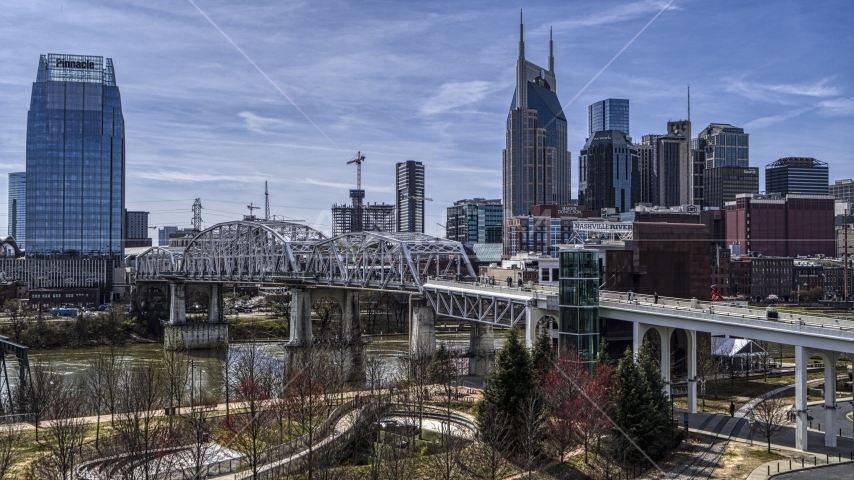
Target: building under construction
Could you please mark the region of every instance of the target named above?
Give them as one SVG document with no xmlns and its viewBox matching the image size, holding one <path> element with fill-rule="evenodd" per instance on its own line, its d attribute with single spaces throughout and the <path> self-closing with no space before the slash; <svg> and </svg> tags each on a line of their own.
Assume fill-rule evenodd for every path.
<svg viewBox="0 0 854 480">
<path fill-rule="evenodd" d="M 358 228 L 357 216 L 355 207 L 351 205 L 333 205 L 332 209 L 333 225 L 333 236 L 336 235 L 358 231 L 395 232 L 395 205 L 380 203 L 376 203 L 372 204 L 368 203 L 363 205 L 361 209 L 362 213 L 361 218 L 361 229 Z"/>
</svg>

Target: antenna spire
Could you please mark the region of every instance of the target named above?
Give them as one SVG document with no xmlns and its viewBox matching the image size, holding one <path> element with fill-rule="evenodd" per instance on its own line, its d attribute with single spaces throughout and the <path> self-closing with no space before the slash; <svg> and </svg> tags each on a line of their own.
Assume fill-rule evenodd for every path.
<svg viewBox="0 0 854 480">
<path fill-rule="evenodd" d="M 265 220 L 268 221 L 270 220 L 270 211 L 269 194 L 267 181 L 265 179 Z"/>
<path fill-rule="evenodd" d="M 549 53 L 548 66 L 549 64 L 549 70 L 553 75 L 554 73 L 554 63 L 553 46 L 553 42 L 552 27 L 550 27 Z"/>
<path fill-rule="evenodd" d="M 691 117 L 690 98 L 690 84 L 688 84 L 688 94 L 687 98 L 688 102 L 688 121 L 690 122 Z"/>
<path fill-rule="evenodd" d="M 192 207 L 193 219 L 192 218 L 193 231 L 197 232 L 201 231 L 201 226 L 202 222 L 201 213 L 202 207 L 201 203 L 200 198 L 196 198 Z"/>
</svg>

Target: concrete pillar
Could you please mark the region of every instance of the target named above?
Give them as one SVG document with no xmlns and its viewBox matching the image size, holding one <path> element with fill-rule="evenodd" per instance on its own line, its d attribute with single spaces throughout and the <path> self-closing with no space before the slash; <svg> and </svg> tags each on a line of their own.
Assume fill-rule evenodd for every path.
<svg viewBox="0 0 854 480">
<path fill-rule="evenodd" d="M 686 347 L 687 387 L 688 413 L 697 413 L 697 332 L 693 330 L 685 330 L 687 343 Z"/>
<path fill-rule="evenodd" d="M 495 344 L 494 343 L 494 328 L 492 324 L 476 322 L 471 322 L 470 345 L 471 354 L 469 375 L 485 376 L 489 370 L 494 357 Z"/>
<path fill-rule="evenodd" d="M 339 298 L 340 305 L 342 313 L 342 341 L 348 344 L 358 340 L 360 336 L 360 317 L 359 292 L 356 290 L 348 290 L 343 291 Z"/>
<path fill-rule="evenodd" d="M 222 298 L 221 285 L 214 283 L 210 285 L 209 295 L 208 316 L 208 323 L 217 323 L 222 322 Z"/>
<path fill-rule="evenodd" d="M 414 300 L 413 298 L 410 325 L 410 355 L 421 356 L 432 355 L 436 347 L 435 312 L 432 307 L 424 299 Z"/>
<path fill-rule="evenodd" d="M 808 447 L 808 434 L 807 389 L 807 363 L 811 354 L 808 349 L 802 346 L 795 346 L 795 409 L 797 415 L 795 433 L 795 446 L 797 450 L 806 451 Z"/>
<path fill-rule="evenodd" d="M 170 291 L 170 313 L 169 324 L 182 324 L 186 322 L 186 293 L 185 284 L 171 282 L 173 283 L 169 283 Z"/>
<path fill-rule="evenodd" d="M 825 446 L 832 447 L 837 447 L 837 424 L 836 419 L 837 415 L 836 392 L 836 363 L 839 354 L 836 352 L 823 352 L 822 356 L 824 360 L 825 387 L 824 391 L 825 403 L 825 418 L 824 422 L 825 430 Z"/>
<path fill-rule="evenodd" d="M 632 353 L 636 362 L 643 343 L 643 339 L 647 330 L 651 327 L 650 326 L 639 322 L 633 322 L 633 336 Z"/>
<path fill-rule="evenodd" d="M 525 344 L 527 348 L 533 348 L 536 341 L 538 320 L 544 315 L 541 309 L 528 305 L 525 310 L 526 317 L 525 332 Z"/>
<path fill-rule="evenodd" d="M 290 321 L 290 329 L 289 344 L 294 345 L 307 345 L 312 343 L 311 312 L 311 290 L 300 288 L 291 288 L 291 294 L 292 298 L 291 302 Z"/>
<path fill-rule="evenodd" d="M 664 387 L 666 395 L 671 396 L 671 364 L 670 343 L 670 339 L 673 328 L 665 327 L 656 327 L 660 337 L 661 343 L 661 347 L 660 352 L 661 356 L 660 360 L 661 368 L 661 374 L 665 384 Z"/>
</svg>

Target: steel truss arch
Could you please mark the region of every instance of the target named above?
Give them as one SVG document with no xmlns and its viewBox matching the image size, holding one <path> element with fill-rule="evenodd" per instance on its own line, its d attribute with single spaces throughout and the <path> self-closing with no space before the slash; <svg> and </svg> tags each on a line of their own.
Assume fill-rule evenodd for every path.
<svg viewBox="0 0 854 480">
<path fill-rule="evenodd" d="M 184 252 L 184 248 L 173 248 L 157 246 L 153 246 L 145 250 L 136 257 L 135 278 L 143 280 L 160 280 L 162 276 L 169 275 L 173 275 L 180 270 L 182 263 Z"/>
</svg>

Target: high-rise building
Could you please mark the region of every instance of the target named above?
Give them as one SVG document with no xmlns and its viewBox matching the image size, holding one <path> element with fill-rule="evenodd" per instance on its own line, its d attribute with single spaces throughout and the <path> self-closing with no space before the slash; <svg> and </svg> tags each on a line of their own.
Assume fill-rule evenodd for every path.
<svg viewBox="0 0 854 480">
<path fill-rule="evenodd" d="M 489 243 L 502 244 L 503 220 L 503 207 L 500 199 L 490 200 L 479 198 L 456 201 L 453 206 L 447 208 L 446 231 L 446 238 L 466 244 Z"/>
<path fill-rule="evenodd" d="M 835 255 L 834 198 L 828 195 L 806 195 L 790 194 L 784 199 L 779 195 L 759 195 L 739 194 L 734 202 L 726 202 L 726 237 L 727 245 L 737 245 L 741 253 L 756 252 L 765 256 L 793 257 L 823 255 L 830 257 Z"/>
<path fill-rule="evenodd" d="M 625 133 L 627 136 L 630 135 L 629 128 L 629 99 L 606 99 L 591 104 L 588 108 L 588 136 L 593 136 L 594 133 L 609 130 L 619 130 Z"/>
<path fill-rule="evenodd" d="M 538 204 L 552 204 L 565 205 L 570 203 L 571 189 L 570 154 L 567 150 L 567 121 L 556 93 L 556 80 L 554 68 L 553 43 L 550 38 L 550 52 L 547 70 L 526 60 L 522 26 L 520 22 L 520 35 L 516 73 L 516 88 L 507 119 L 506 146 L 502 153 L 503 165 L 504 245 L 509 244 L 507 220 L 511 217 L 528 214 L 531 207 Z"/>
<path fill-rule="evenodd" d="M 819 195 L 824 195 L 828 193 L 829 170 L 827 163 L 812 158 L 796 157 L 785 157 L 767 165 L 765 169 L 765 192 L 770 193 L 778 193 L 783 196 L 790 194 Z"/>
<path fill-rule="evenodd" d="M 692 194 L 691 204 L 698 205 L 706 205 L 705 200 L 705 185 L 704 181 L 705 161 L 705 154 L 703 150 L 699 148 L 699 139 L 691 139 L 691 196 Z"/>
<path fill-rule="evenodd" d="M 623 132 L 616 130 L 607 130 L 596 133 L 588 139 L 579 156 L 579 203 L 589 210 L 600 210 L 604 208 L 615 208 L 618 213 L 629 211 L 638 203 L 640 196 L 638 165 L 638 154 L 636 146 L 631 143 L 631 139 Z"/>
<path fill-rule="evenodd" d="M 660 204 L 660 194 L 658 164 L 657 160 L 658 140 L 662 135 L 649 134 L 642 136 L 642 143 L 634 145 L 638 152 L 639 194 L 638 202 L 654 205 Z"/>
<path fill-rule="evenodd" d="M 724 166 L 704 170 L 704 206 L 724 208 L 726 203 L 735 201 L 737 194 L 759 194 L 759 169 L 751 167 Z"/>
<path fill-rule="evenodd" d="M 120 96 L 111 59 L 95 56 L 49 54 L 40 56 L 37 78 L 33 84 L 30 108 L 28 114 L 26 156 L 27 185 L 26 190 L 26 228 L 27 256 L 32 257 L 100 257 L 122 262 L 125 165 L 125 131 Z"/>
<path fill-rule="evenodd" d="M 158 229 L 158 246 L 169 246 L 169 236 L 174 233 L 178 232 L 178 226 L 165 226 L 162 228 Z"/>
<path fill-rule="evenodd" d="M 828 186 L 828 193 L 838 200 L 843 200 L 849 202 L 849 203 L 854 202 L 854 180 L 850 179 L 844 179 L 840 180 L 836 180 L 834 184 Z"/>
<path fill-rule="evenodd" d="M 25 248 L 26 210 L 26 172 L 15 172 L 9 173 L 8 186 L 8 235 L 14 237 L 19 248 Z"/>
<path fill-rule="evenodd" d="M 662 206 L 677 206 L 690 203 L 693 199 L 692 179 L 691 132 L 691 121 L 681 120 L 667 123 L 667 134 L 656 138 L 657 147 L 656 151 L 657 157 L 659 192 L 659 200 Z"/>
<path fill-rule="evenodd" d="M 151 238 L 148 237 L 148 218 L 149 212 L 141 211 L 129 211 L 125 210 L 125 247 L 141 247 L 152 246 Z"/>
<path fill-rule="evenodd" d="M 702 152 L 702 159 L 706 162 L 705 169 L 729 166 L 747 167 L 749 163 L 749 135 L 745 133 L 743 129 L 729 124 L 719 124 L 713 123 L 699 133 L 697 139 L 696 148 Z"/>
<path fill-rule="evenodd" d="M 396 164 L 396 189 L 397 201 L 396 228 L 398 232 L 405 232 L 424 233 L 424 224 L 425 180 L 423 163 L 410 160 Z"/>
</svg>

